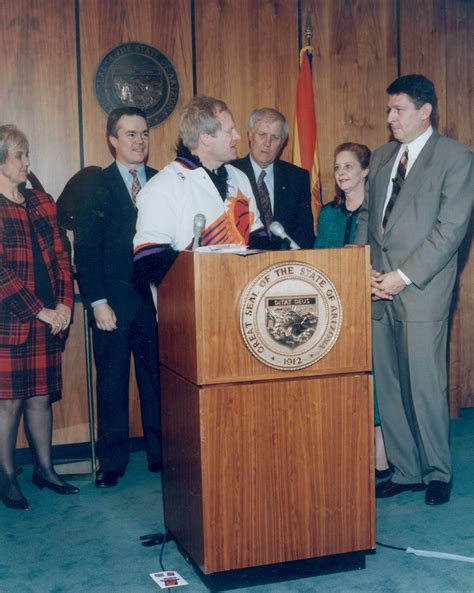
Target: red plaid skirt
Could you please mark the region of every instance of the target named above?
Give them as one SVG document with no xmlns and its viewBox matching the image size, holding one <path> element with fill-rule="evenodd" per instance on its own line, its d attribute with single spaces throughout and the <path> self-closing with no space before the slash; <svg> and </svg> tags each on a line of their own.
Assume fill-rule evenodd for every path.
<svg viewBox="0 0 474 593">
<path fill-rule="evenodd" d="M 30 332 L 26 342 L 18 346 L 0 346 L 0 399 L 26 398 L 50 394 L 53 401 L 60 399 L 60 394 L 62 386 L 61 371 L 61 354 L 63 347 L 63 340 L 51 334 L 49 326 L 35 319 L 31 324 Z"/>
</svg>

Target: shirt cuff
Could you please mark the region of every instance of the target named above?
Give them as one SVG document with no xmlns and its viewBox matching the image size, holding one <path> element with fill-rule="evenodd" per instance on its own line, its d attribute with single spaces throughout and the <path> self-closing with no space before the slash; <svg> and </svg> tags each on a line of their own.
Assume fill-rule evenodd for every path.
<svg viewBox="0 0 474 593">
<path fill-rule="evenodd" d="M 412 281 L 399 269 L 397 269 L 397 271 L 399 275 L 405 283 L 408 286 L 412 284 Z"/>
<path fill-rule="evenodd" d="M 91 303 L 91 307 L 93 308 L 97 305 L 101 304 L 105 304 L 107 303 L 107 299 L 105 298 L 101 299 L 99 299 Z"/>
</svg>

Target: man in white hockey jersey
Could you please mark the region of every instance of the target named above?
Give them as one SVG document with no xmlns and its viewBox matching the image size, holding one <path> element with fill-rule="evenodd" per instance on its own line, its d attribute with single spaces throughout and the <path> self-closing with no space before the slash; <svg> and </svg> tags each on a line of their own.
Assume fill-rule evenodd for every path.
<svg viewBox="0 0 474 593">
<path fill-rule="evenodd" d="M 204 215 L 206 224 L 201 236 L 201 245 L 236 244 L 265 249 L 271 248 L 269 239 L 261 221 L 249 180 L 245 174 L 228 163 L 237 157 L 236 145 L 241 136 L 237 132 L 231 112 L 223 101 L 210 97 L 201 96 L 191 100 L 182 112 L 179 129 L 180 137 L 176 159 L 168 165 L 143 188 L 137 199 L 138 215 L 134 247 L 135 277 L 141 282 L 151 282 L 158 286 L 179 252 L 191 248 L 193 241 L 194 217 L 199 213 Z"/>
</svg>

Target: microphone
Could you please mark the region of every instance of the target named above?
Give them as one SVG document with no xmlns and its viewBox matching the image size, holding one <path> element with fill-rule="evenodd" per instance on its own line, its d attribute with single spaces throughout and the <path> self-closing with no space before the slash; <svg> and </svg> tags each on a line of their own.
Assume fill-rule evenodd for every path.
<svg viewBox="0 0 474 593">
<path fill-rule="evenodd" d="M 289 242 L 290 249 L 301 249 L 299 245 L 287 234 L 282 224 L 276 221 L 275 221 L 270 224 L 269 229 L 272 234 L 280 238 Z"/>
<path fill-rule="evenodd" d="M 199 213 L 195 215 L 193 223 L 193 241 L 191 250 L 194 251 L 199 245 L 199 241 L 201 234 L 205 227 L 206 223 L 206 219 L 205 215 Z"/>
</svg>

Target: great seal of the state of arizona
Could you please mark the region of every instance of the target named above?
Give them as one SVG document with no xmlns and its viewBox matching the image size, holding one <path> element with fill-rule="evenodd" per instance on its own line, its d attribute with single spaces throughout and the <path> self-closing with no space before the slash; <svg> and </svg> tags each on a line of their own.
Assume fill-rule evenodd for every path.
<svg viewBox="0 0 474 593">
<path fill-rule="evenodd" d="M 270 266 L 249 283 L 242 294 L 240 306 L 240 327 L 246 345 L 252 354 L 263 363 L 273 368 L 283 370 L 297 370 L 310 366 L 325 356 L 337 341 L 341 329 L 343 314 L 341 302 L 337 291 L 331 280 L 322 272 L 312 265 L 295 262 L 287 262 Z"/>
<path fill-rule="evenodd" d="M 152 127 L 166 120 L 171 114 L 175 108 L 179 97 L 179 81 L 175 68 L 166 55 L 155 47 L 141 43 L 132 42 L 120 45 L 114 48 L 106 54 L 99 64 L 95 79 L 95 89 L 97 98 L 103 110 L 108 114 L 115 108 L 127 106 L 134 106 L 143 110 L 147 116 L 148 123 Z"/>
</svg>

